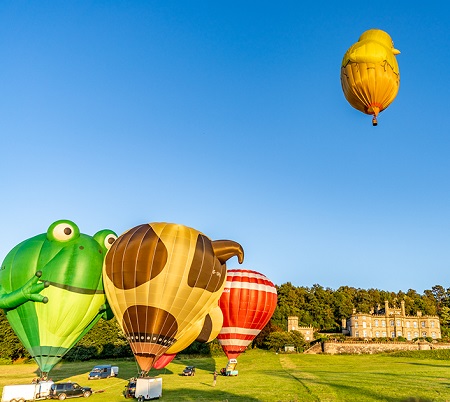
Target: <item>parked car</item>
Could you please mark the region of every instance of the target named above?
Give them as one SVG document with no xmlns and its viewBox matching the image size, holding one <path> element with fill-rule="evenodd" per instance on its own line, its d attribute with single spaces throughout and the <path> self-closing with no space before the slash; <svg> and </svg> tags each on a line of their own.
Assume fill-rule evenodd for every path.
<svg viewBox="0 0 450 402">
<path fill-rule="evenodd" d="M 186 368 L 184 369 L 182 374 L 185 376 L 194 376 L 195 374 L 195 367 L 193 366 L 186 366 Z"/>
<path fill-rule="evenodd" d="M 136 387 L 136 383 L 137 379 L 135 378 L 131 378 L 128 383 L 125 387 L 123 394 L 125 398 L 133 398 L 135 397 Z"/>
<path fill-rule="evenodd" d="M 92 393 L 92 389 L 89 387 L 83 387 L 78 384 L 79 383 L 69 382 L 63 383 L 55 383 L 51 385 L 49 397 L 51 399 L 56 399 L 63 400 L 67 398 L 78 397 L 89 397 Z"/>
</svg>

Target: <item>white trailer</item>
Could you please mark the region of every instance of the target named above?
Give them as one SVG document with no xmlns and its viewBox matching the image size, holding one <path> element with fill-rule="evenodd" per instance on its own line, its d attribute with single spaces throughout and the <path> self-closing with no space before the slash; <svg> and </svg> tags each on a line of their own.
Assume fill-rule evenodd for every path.
<svg viewBox="0 0 450 402">
<path fill-rule="evenodd" d="M 27 384 L 11 385 L 6 385 L 3 389 L 1 402 L 20 402 L 41 400 L 45 399 L 49 396 L 50 388 L 54 381 L 41 381 L 38 383 Z"/>
<path fill-rule="evenodd" d="M 143 401 L 160 398 L 162 395 L 162 378 L 158 377 L 141 377 L 136 379 L 136 386 L 135 397 L 139 401 Z"/>
</svg>

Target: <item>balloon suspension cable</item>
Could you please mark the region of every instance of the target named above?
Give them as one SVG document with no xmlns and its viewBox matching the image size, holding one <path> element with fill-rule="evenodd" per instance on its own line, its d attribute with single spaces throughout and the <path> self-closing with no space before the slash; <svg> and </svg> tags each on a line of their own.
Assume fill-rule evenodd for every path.
<svg viewBox="0 0 450 402">
<path fill-rule="evenodd" d="M 375 115 L 374 115 L 372 120 L 372 124 L 373 126 L 377 126 L 378 124 L 377 120 L 377 116 Z"/>
<path fill-rule="evenodd" d="M 143 378 L 147 376 L 148 372 L 148 371 L 141 370 L 140 375 L 139 373 L 139 378 Z"/>
</svg>

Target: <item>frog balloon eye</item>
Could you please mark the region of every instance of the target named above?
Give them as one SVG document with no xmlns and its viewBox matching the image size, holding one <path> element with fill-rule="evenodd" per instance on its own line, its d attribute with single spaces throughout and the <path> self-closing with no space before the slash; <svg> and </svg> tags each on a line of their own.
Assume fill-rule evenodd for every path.
<svg viewBox="0 0 450 402">
<path fill-rule="evenodd" d="M 63 242 L 71 240 L 79 236 L 80 233 L 77 225 L 71 221 L 67 220 L 61 220 L 53 223 L 49 228 L 47 232 L 47 236 L 50 240 Z"/>
<path fill-rule="evenodd" d="M 109 250 L 114 242 L 117 240 L 117 235 L 114 234 L 110 234 L 106 236 L 104 240 L 104 245 L 107 250 Z"/>
<path fill-rule="evenodd" d="M 110 249 L 113 244 L 117 239 L 117 234 L 114 232 L 108 229 L 104 229 L 96 233 L 93 237 L 99 244 L 103 250 L 105 252 Z"/>
</svg>

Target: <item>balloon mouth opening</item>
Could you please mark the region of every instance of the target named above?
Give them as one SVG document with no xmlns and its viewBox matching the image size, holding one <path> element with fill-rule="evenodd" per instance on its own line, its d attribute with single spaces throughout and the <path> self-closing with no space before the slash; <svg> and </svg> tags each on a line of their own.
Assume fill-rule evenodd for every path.
<svg viewBox="0 0 450 402">
<path fill-rule="evenodd" d="M 377 117 L 379 113 L 383 110 L 383 108 L 381 104 L 373 103 L 371 104 L 369 104 L 366 109 L 366 113 L 369 114 L 374 115 L 372 116 Z"/>
<path fill-rule="evenodd" d="M 379 104 L 373 103 L 375 104 L 370 104 L 367 108 L 366 113 L 369 114 L 373 115 L 372 121 L 372 125 L 375 126 L 379 125 L 378 124 L 377 118 L 379 113 L 383 110 L 383 108 L 381 104 Z"/>
</svg>

